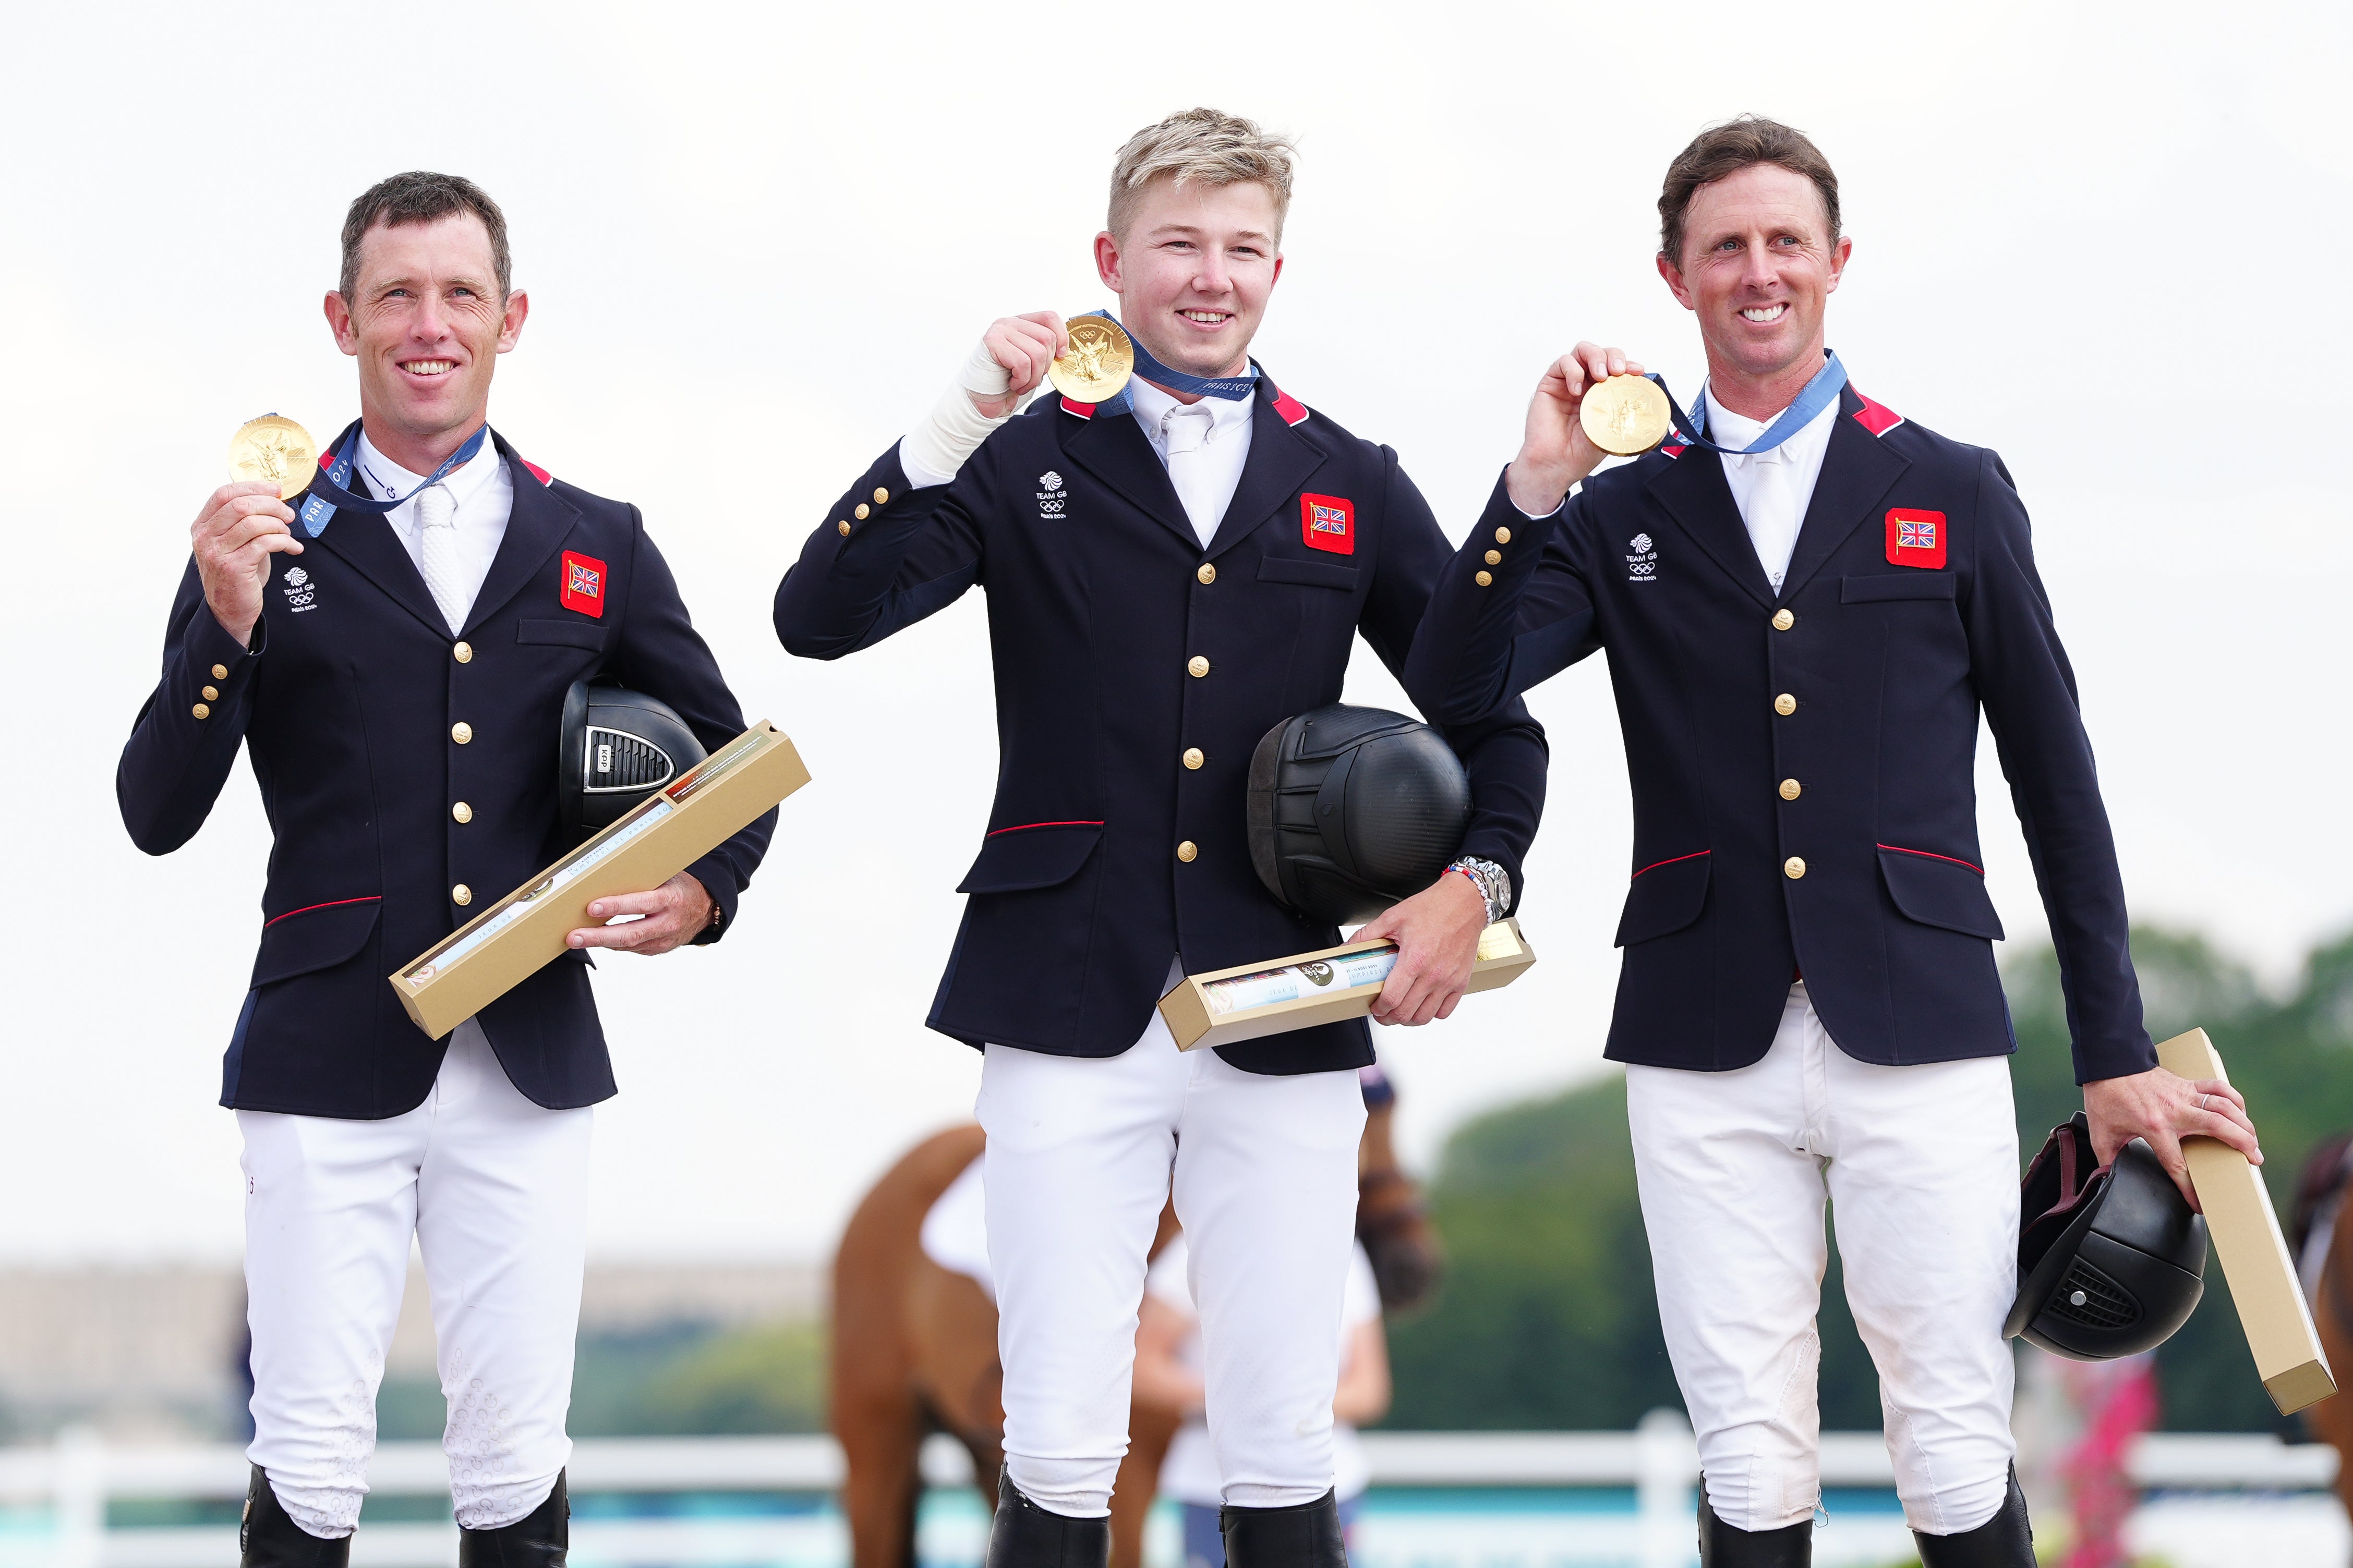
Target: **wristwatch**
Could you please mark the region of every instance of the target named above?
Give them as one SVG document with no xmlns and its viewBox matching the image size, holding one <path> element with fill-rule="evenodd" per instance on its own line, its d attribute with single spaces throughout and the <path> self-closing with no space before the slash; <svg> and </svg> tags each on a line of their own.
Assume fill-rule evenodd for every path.
<svg viewBox="0 0 2353 1568">
<path fill-rule="evenodd" d="M 1496 862 L 1477 857 L 1462 857 L 1451 864 L 1447 870 L 1463 874 L 1480 892 L 1485 901 L 1488 923 L 1492 924 L 1503 919 L 1509 910 L 1512 897 L 1511 880 L 1508 872 Z"/>
</svg>

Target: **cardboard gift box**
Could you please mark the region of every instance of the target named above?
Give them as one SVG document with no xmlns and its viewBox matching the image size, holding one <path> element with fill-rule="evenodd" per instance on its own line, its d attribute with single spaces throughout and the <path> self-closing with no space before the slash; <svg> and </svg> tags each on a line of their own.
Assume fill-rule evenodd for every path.
<svg viewBox="0 0 2353 1568">
<path fill-rule="evenodd" d="M 2211 1137 L 2194 1136 L 2181 1140 L 2189 1172 L 2260 1376 L 2281 1414 L 2292 1414 L 2334 1395 L 2337 1388 L 2260 1170 L 2231 1146 Z M 2203 1029 L 2194 1029 L 2158 1046 L 2160 1066 L 2185 1079 L 2229 1080 L 2221 1058 Z"/>
<path fill-rule="evenodd" d="M 1394 942 L 1358 942 L 1291 957 L 1188 976 L 1159 1001 L 1158 1008 L 1181 1050 L 1222 1047 L 1308 1026 L 1366 1016 L 1395 961 L 1398 949 Z M 1477 959 L 1465 992 L 1487 991 L 1510 984 L 1536 961 L 1514 918 L 1490 924 L 1481 934 Z"/>
<path fill-rule="evenodd" d="M 429 1036 L 438 1039 L 565 951 L 569 931 L 592 924 L 585 907 L 600 897 L 657 889 L 807 783 L 810 776 L 787 736 L 765 721 L 750 728 L 388 977 L 409 1017 Z"/>
</svg>

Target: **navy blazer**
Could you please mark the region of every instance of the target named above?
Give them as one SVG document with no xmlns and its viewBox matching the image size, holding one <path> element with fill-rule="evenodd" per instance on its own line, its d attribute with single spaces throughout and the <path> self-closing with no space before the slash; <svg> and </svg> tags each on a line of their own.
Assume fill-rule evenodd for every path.
<svg viewBox="0 0 2353 1568">
<path fill-rule="evenodd" d="M 494 436 L 513 483 L 512 519 L 460 635 L 454 637 L 397 533 L 381 515 L 343 510 L 299 555 L 275 553 L 251 649 L 237 644 L 209 610 L 192 559 L 170 614 L 161 682 L 139 715 L 117 772 L 118 801 L 132 840 L 148 854 L 170 853 L 200 828 L 245 742 L 273 834 L 257 963 L 224 1064 L 224 1106 L 362 1120 L 396 1116 L 423 1102 L 448 1042 L 427 1038 L 406 1015 L 385 976 L 480 912 L 453 901 L 461 884 L 473 902 L 507 894 L 563 853 L 555 780 L 559 716 L 570 683 L 602 674 L 665 700 L 711 748 L 743 731 L 741 713 L 635 508 L 552 479 Z M 545 1108 L 575 1108 L 609 1098 L 615 1087 L 582 951 L 568 951 L 480 1012 L 479 1022 L 515 1088 Z M 723 911 L 706 942 L 724 931 L 770 836 L 773 812 L 690 868 Z M 574 566 L 598 574 L 594 596 Z"/>
<path fill-rule="evenodd" d="M 2000 458 L 1909 423 L 1848 388 L 1781 591 L 1770 587 L 1715 454 L 1670 447 L 1591 478 L 1556 518 L 1531 522 L 1501 486 L 1437 591 L 1405 679 L 1420 705 L 1451 719 L 1474 719 L 1599 648 L 1608 648 L 1635 804 L 1633 876 L 1616 940 L 1625 953 L 1607 1056 L 1621 1061 L 1715 1071 L 1747 1066 L 1766 1054 L 1796 972 L 1831 1035 L 1851 1057 L 1890 1066 L 2009 1053 L 2016 1047 L 1990 944 L 2003 934 L 1983 881 L 1973 781 L 1980 706 L 1991 725 L 2032 857 L 2064 980 L 2079 1080 L 2130 1074 L 2156 1066 L 2130 957 L 2121 879 L 2071 671 L 2032 559 L 2027 513 Z"/>
<path fill-rule="evenodd" d="M 985 838 L 959 889 L 971 897 L 928 1023 L 951 1037 L 1072 1057 L 1124 1053 L 1145 1030 L 1175 953 L 1192 973 L 1331 946 L 1338 933 L 1285 910 L 1254 875 L 1244 830 L 1247 764 L 1265 731 L 1294 714 L 1337 700 L 1356 633 L 1398 670 L 1450 546 L 1390 449 L 1360 440 L 1261 381 L 1244 473 L 1219 527 L 1205 550 L 1138 421 L 1048 395 L 991 435 L 949 485 L 911 489 L 893 446 L 830 510 L 776 592 L 775 625 L 789 652 L 830 659 L 869 646 L 942 608 L 976 583 L 987 588 L 1000 748 L 999 781 Z M 1448 731 L 1472 778 L 1475 814 L 1462 852 L 1502 863 L 1516 882 L 1541 810 L 1546 756 L 1541 728 L 1509 701 L 1491 716 Z M 1220 1049 L 1233 1066 L 1280 1074 L 1355 1068 L 1373 1060 L 1366 1025 L 1356 1019 Z"/>
</svg>

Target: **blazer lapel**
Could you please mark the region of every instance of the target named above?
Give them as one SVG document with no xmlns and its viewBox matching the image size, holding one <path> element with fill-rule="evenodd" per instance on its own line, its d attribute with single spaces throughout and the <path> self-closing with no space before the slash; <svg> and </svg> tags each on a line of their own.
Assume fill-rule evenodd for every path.
<svg viewBox="0 0 2353 1568">
<path fill-rule="evenodd" d="M 466 630 L 472 632 L 526 587 L 555 552 L 578 521 L 578 510 L 559 496 L 519 458 L 503 438 L 493 436 L 512 481 L 513 502 L 506 531 L 467 617 Z M 554 608 L 558 586 L 554 573 L 544 574 L 550 607 Z"/>
<path fill-rule="evenodd" d="M 398 605 L 429 626 L 436 636 L 448 637 L 448 626 L 414 562 L 386 515 L 345 510 L 329 521 L 323 531 L 307 542 L 326 545 Z M 353 477 L 353 493 L 373 496 L 364 477 L 355 472 Z"/>
<path fill-rule="evenodd" d="M 1164 468 L 1137 420 L 1130 414 L 1108 415 L 1098 411 L 1077 430 L 1065 432 L 1062 443 L 1066 455 L 1143 511 L 1178 535 L 1189 548 L 1198 549 L 1200 542 Z M 1051 417 L 1077 422 L 1074 416 L 1058 408 Z"/>
<path fill-rule="evenodd" d="M 1841 391 L 1840 409 L 1784 583 L 1781 598 L 1789 599 L 1825 565 L 1850 536 L 1872 513 L 1910 464 L 1854 417 L 1863 406 L 1851 385 Z"/>
<path fill-rule="evenodd" d="M 1762 605 L 1769 607 L 1775 603 L 1772 590 L 1725 479 L 1719 457 L 1704 447 L 1691 447 L 1679 457 L 1663 462 L 1647 486 L 1651 494 L 1725 572 Z M 1613 542 L 1621 550 L 1629 542 Z"/>
<path fill-rule="evenodd" d="M 1259 528 L 1271 513 L 1285 505 L 1325 461 L 1327 455 L 1283 418 L 1277 406 L 1281 395 L 1271 381 L 1261 375 L 1252 411 L 1250 448 L 1240 481 L 1207 551 L 1212 559 Z"/>
</svg>

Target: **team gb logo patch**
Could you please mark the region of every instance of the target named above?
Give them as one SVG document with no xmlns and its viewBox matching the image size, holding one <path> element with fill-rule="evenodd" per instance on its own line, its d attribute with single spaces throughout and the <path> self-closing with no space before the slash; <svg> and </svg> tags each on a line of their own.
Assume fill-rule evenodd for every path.
<svg viewBox="0 0 2353 1568">
<path fill-rule="evenodd" d="M 564 608 L 601 618 L 606 600 L 607 563 L 567 550 L 562 559 L 559 599 Z"/>
<path fill-rule="evenodd" d="M 1657 555 L 1652 538 L 1646 531 L 1639 533 L 1630 541 L 1630 552 L 1625 556 L 1629 583 L 1642 583 L 1655 580 Z"/>
<path fill-rule="evenodd" d="M 1065 514 L 1068 499 L 1063 478 L 1058 471 L 1050 468 L 1038 478 L 1039 489 L 1036 495 L 1040 521 L 1052 521 Z"/>
<path fill-rule="evenodd" d="M 281 578 L 281 585 L 290 610 L 294 613 L 302 613 L 315 608 L 315 588 L 311 586 L 311 574 L 303 567 L 296 566 L 288 570 Z"/>
</svg>

